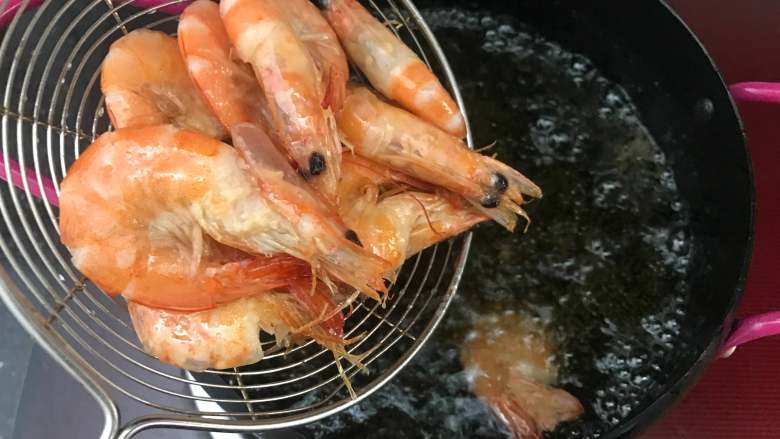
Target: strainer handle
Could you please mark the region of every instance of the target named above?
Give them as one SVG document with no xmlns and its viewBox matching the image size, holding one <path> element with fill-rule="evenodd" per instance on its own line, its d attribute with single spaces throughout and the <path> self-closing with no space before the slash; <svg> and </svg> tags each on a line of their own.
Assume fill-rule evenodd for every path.
<svg viewBox="0 0 780 439">
<path fill-rule="evenodd" d="M 166 5 L 159 8 L 160 11 L 175 15 L 180 14 L 183 10 L 191 1 L 189 0 L 171 4 L 174 0 L 119 0 L 115 3 L 123 3 L 130 2 L 141 8 L 153 8 L 162 5 Z M 29 9 L 43 4 L 45 0 L 7 0 L 7 7 L 0 14 L 0 28 L 8 25 L 17 13 L 20 8 L 24 7 Z M 0 8 L 4 4 L 5 0 L 0 0 Z"/>
</svg>

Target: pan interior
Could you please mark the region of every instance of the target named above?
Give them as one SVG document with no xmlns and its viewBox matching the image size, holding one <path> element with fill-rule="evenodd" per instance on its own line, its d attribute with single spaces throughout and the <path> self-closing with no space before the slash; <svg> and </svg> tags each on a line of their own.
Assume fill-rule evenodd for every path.
<svg viewBox="0 0 780 439">
<path fill-rule="evenodd" d="M 305 435 L 317 437 L 495 437 L 508 434 L 469 391 L 469 376 L 460 363 L 460 347 L 477 317 L 508 312 L 523 313 L 543 323 L 558 347 L 561 385 L 581 400 L 586 410 L 582 418 L 562 426 L 548 437 L 599 437 L 614 431 L 664 395 L 692 367 L 719 332 L 734 301 L 749 240 L 751 203 L 750 177 L 738 124 L 718 77 L 694 41 L 659 2 L 650 12 L 608 1 L 616 8 L 590 11 L 565 1 L 532 2 L 482 2 L 478 5 L 422 2 L 424 16 L 435 32 L 458 77 L 470 117 L 476 146 L 498 142 L 491 151 L 535 180 L 545 191 L 544 199 L 527 208 L 534 221 L 528 233 L 510 235 L 493 224 L 478 228 L 460 291 L 437 334 L 407 369 L 377 394 L 350 410 L 304 429 Z M 633 33 L 627 25 L 603 24 L 625 13 L 626 18 L 660 13 L 655 35 L 644 35 L 639 22 Z M 671 65 L 677 58 L 646 50 L 674 52 L 662 39 L 686 37 L 676 50 L 689 51 L 686 64 Z M 699 78 L 688 71 L 698 67 Z"/>
</svg>

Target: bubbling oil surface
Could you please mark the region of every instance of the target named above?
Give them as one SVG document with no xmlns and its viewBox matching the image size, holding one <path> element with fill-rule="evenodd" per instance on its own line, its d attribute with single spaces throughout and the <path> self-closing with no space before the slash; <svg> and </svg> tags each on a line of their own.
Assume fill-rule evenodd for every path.
<svg viewBox="0 0 780 439">
<path fill-rule="evenodd" d="M 402 437 L 481 438 L 509 436 L 483 403 L 470 394 L 468 377 L 459 361 L 459 349 L 477 317 L 509 311 L 529 313 L 543 325 L 556 344 L 560 386 L 579 398 L 587 411 L 580 419 L 561 426 L 547 437 L 599 437 L 660 391 L 654 384 L 663 380 L 675 364 L 676 352 L 686 349 L 681 333 L 687 309 L 687 275 L 692 247 L 687 210 L 678 193 L 671 165 L 643 125 L 630 98 L 622 88 L 604 77 L 586 57 L 571 53 L 512 18 L 453 8 L 437 8 L 424 11 L 424 16 L 437 35 L 459 80 L 477 146 L 498 142 L 490 152 L 536 181 L 546 193 L 543 199 L 527 207 L 534 222 L 526 235 L 519 231 L 511 235 L 497 225 L 487 224 L 476 230 L 467 268 L 457 295 L 439 330 L 407 368 L 376 394 L 351 409 L 306 428 L 307 435 L 318 437 Z"/>
</svg>

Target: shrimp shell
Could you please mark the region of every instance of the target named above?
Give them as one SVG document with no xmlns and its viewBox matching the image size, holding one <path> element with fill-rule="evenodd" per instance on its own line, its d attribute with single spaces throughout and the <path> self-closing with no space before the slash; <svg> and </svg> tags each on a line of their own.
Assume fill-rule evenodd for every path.
<svg viewBox="0 0 780 439">
<path fill-rule="evenodd" d="M 174 38 L 161 32 L 144 29 L 137 29 L 120 38 L 112 44 L 102 66 L 101 75 L 101 86 L 110 120 L 115 128 L 135 127 L 170 123 L 180 127 L 193 129 L 215 138 L 224 138 L 226 132 L 204 101 L 199 92 L 190 79 Z"/>
<path fill-rule="evenodd" d="M 180 17 L 177 34 L 180 51 L 191 77 L 222 124 L 228 130 L 239 123 L 263 123 L 267 125 L 271 117 L 267 113 L 265 100 L 251 67 L 235 57 L 233 48 L 219 14 L 219 5 L 209 0 L 197 0 L 186 8 Z"/>
<path fill-rule="evenodd" d="M 384 163 L 417 179 L 443 187 L 463 197 L 478 209 L 508 229 L 514 230 L 517 215 L 528 217 L 520 206 L 524 202 L 523 194 L 538 198 L 542 196 L 541 189 L 526 177 L 503 163 L 468 149 L 460 140 L 409 113 L 382 100 L 364 86 L 350 85 L 344 108 L 338 115 L 337 121 L 343 139 L 352 146 L 358 155 L 378 163 Z"/>
<path fill-rule="evenodd" d="M 337 183 L 340 177 L 341 148 L 333 114 L 330 108 L 323 108 L 323 102 L 329 102 L 327 89 L 323 88 L 322 73 L 308 47 L 287 19 L 289 6 L 278 0 L 232 0 L 220 3 L 220 13 L 228 35 L 234 46 L 238 57 L 251 65 L 264 93 L 273 130 L 272 136 L 297 163 L 299 172 L 312 184 L 325 199 L 335 204 Z"/>
<path fill-rule="evenodd" d="M 325 16 L 338 35 L 350 58 L 365 75 L 371 84 L 385 96 L 400 103 L 404 108 L 452 135 L 461 138 L 466 134 L 465 121 L 456 103 L 423 61 L 386 27 L 373 16 L 356 0 L 323 0 Z"/>
<path fill-rule="evenodd" d="M 308 325 L 316 318 L 294 296 L 283 292 L 268 292 L 227 303 L 213 309 L 196 312 L 180 312 L 158 309 L 131 302 L 128 306 L 134 329 L 146 352 L 166 363 L 189 370 L 200 371 L 208 368 L 225 369 L 256 363 L 265 356 L 259 335 L 260 331 L 276 336 L 278 347 L 284 348 L 310 338 L 332 350 L 337 357 L 342 357 L 359 364 L 361 357 L 349 354 L 345 349 L 346 341 L 341 337 L 332 334 L 325 328 L 319 325 Z"/>
<path fill-rule="evenodd" d="M 399 268 L 407 258 L 438 242 L 448 239 L 489 218 L 469 205 L 462 206 L 451 202 L 454 196 L 438 189 L 436 193 L 419 191 L 427 186 L 423 183 L 418 184 L 412 177 L 401 177 L 391 169 L 376 163 L 370 163 L 359 157 L 345 155 L 343 178 L 339 187 L 339 194 L 342 201 L 339 211 L 345 222 L 356 231 L 365 247 L 392 264 L 395 269 Z"/>
</svg>

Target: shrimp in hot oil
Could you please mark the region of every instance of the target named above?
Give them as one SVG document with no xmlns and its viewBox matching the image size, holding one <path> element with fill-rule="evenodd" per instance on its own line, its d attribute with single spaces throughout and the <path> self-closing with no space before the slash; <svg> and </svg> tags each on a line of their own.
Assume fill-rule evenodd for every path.
<svg viewBox="0 0 780 439">
<path fill-rule="evenodd" d="M 542 328 L 528 317 L 512 312 L 506 312 L 500 315 L 483 316 L 476 322 L 463 347 L 461 354 L 461 362 L 473 378 L 472 389 L 477 396 L 487 403 L 500 420 L 504 423 L 516 439 L 541 439 L 543 431 L 553 431 L 558 423 L 572 420 L 583 413 L 583 407 L 576 398 L 564 390 L 553 387 L 557 379 L 557 368 L 554 362 L 554 351 Z"/>
<path fill-rule="evenodd" d="M 252 66 L 265 96 L 273 130 L 272 137 L 277 140 L 298 165 L 299 172 L 327 199 L 334 203 L 337 183 L 340 175 L 341 147 L 331 110 L 323 108 L 323 102 L 329 103 L 328 90 L 323 88 L 322 75 L 311 53 L 294 28 L 287 21 L 288 11 L 282 0 L 233 0 L 220 3 L 220 11 L 226 31 L 236 50 L 238 57 Z"/>
<path fill-rule="evenodd" d="M 516 214 L 527 216 L 520 206 L 523 202 L 523 194 L 541 198 L 541 190 L 525 176 L 499 161 L 470 150 L 458 139 L 419 119 L 410 113 L 386 103 L 365 87 L 350 85 L 344 108 L 338 115 L 338 124 L 343 140 L 354 148 L 357 154 L 377 162 L 386 164 L 421 180 L 441 186 L 463 197 L 484 213 L 512 231 L 516 223 Z"/>
<path fill-rule="evenodd" d="M 72 251 L 75 266 L 109 293 L 121 293 L 132 300 L 139 295 L 149 295 L 162 290 L 170 300 L 181 304 L 172 308 L 193 308 L 187 295 L 177 293 L 177 282 L 191 282 L 193 277 L 206 276 L 207 283 L 217 289 L 236 286 L 220 280 L 208 279 L 216 273 L 209 265 L 201 266 L 206 238 L 251 254 L 286 253 L 309 262 L 324 279 L 331 276 L 375 297 L 375 287 L 388 270 L 388 264 L 345 238 L 322 210 L 302 204 L 294 205 L 299 200 L 277 199 L 258 184 L 258 173 L 251 170 L 232 147 L 200 134 L 167 125 L 121 130 L 105 134 L 86 150 L 74 164 L 62 184 L 60 221 L 62 241 Z M 291 183 L 278 182 L 285 191 L 293 191 Z M 238 270 L 238 278 L 254 274 L 250 271 Z M 271 178 L 278 171 L 266 169 Z"/>
<path fill-rule="evenodd" d="M 351 59 L 366 76 L 370 83 L 385 96 L 398 102 L 405 108 L 418 116 L 457 137 L 464 137 L 466 133 L 465 121 L 457 105 L 435 76 L 415 53 L 411 50 L 385 26 L 376 19 L 356 0 L 319 0 L 324 6 L 325 16 L 338 35 Z"/>
<path fill-rule="evenodd" d="M 225 137 L 226 132 L 206 104 L 190 79 L 176 44 L 176 39 L 161 32 L 144 29 L 139 29 L 129 33 L 112 44 L 102 66 L 101 75 L 101 89 L 105 97 L 106 109 L 115 128 L 134 127 L 170 123 L 180 127 L 193 129 L 215 138 Z"/>
</svg>

